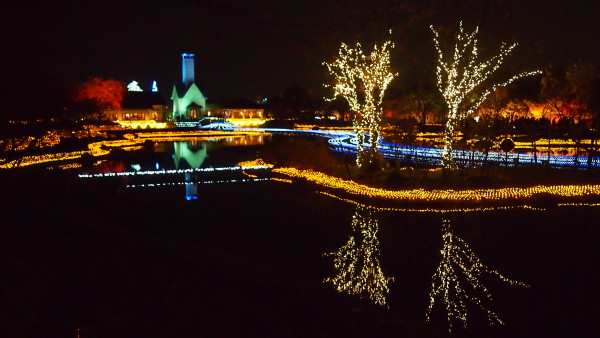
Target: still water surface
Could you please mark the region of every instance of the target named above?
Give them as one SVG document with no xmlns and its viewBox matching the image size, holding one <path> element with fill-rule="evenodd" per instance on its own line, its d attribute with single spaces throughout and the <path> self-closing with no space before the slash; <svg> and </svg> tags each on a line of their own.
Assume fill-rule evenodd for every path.
<svg viewBox="0 0 600 338">
<path fill-rule="evenodd" d="M 195 336 L 321 336 L 325 337 L 354 336 L 476 337 L 593 336 L 598 333 L 595 317 L 598 299 L 597 255 L 599 208 L 559 207 L 544 212 L 520 209 L 463 213 L 420 213 L 384 211 L 339 201 L 296 185 L 266 180 L 255 182 L 236 172 L 222 176 L 169 177 L 121 177 L 81 180 L 61 186 L 67 192 L 48 199 L 38 195 L 30 201 L 36 211 L 27 213 L 22 207 L 7 210 L 10 230 L 5 237 L 5 274 L 26 275 L 4 279 L 4 290 L 12 291 L 7 308 L 20 313 L 25 320 L 7 320 L 7 332 L 24 333 L 20 336 L 75 336 L 75 331 L 93 337 L 116 336 L 144 337 Z M 143 170 L 222 167 L 253 159 L 269 139 L 239 141 L 203 141 L 156 144 L 152 153 L 103 164 L 98 170 Z M 152 181 L 184 184 L 149 185 Z"/>
</svg>

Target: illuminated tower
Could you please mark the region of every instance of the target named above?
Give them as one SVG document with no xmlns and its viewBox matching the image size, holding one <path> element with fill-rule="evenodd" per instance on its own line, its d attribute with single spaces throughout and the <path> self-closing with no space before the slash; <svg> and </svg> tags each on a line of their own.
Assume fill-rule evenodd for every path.
<svg viewBox="0 0 600 338">
<path fill-rule="evenodd" d="M 182 81 L 186 86 L 192 84 L 190 83 L 194 83 L 194 54 L 183 53 L 182 56 Z"/>
<path fill-rule="evenodd" d="M 172 120 L 185 122 L 196 121 L 196 122 L 204 116 L 206 109 L 206 98 L 195 83 L 194 68 L 194 54 L 186 53 L 182 53 L 182 83 L 175 84 L 173 87 L 171 99 L 173 100 L 173 114 L 171 118 Z"/>
</svg>

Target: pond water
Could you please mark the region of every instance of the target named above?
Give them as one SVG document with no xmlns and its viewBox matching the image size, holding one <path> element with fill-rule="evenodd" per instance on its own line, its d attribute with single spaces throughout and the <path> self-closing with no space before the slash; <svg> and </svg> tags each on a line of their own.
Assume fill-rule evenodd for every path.
<svg viewBox="0 0 600 338">
<path fill-rule="evenodd" d="M 73 174 L 30 171 L 3 179 L 6 196 L 13 196 L 3 206 L 1 282 L 2 298 L 0 336 L 37 337 L 230 337 L 249 336 L 272 337 L 408 336 L 421 337 L 485 337 L 596 336 L 596 312 L 598 299 L 597 250 L 600 207 L 558 207 L 543 211 L 520 209 L 481 212 L 431 213 L 387 211 L 340 201 L 298 185 L 251 178 L 240 171 L 199 171 L 184 173 L 79 178 Z M 159 143 L 150 151 L 104 163 L 85 173 L 113 171 L 159 171 L 199 168 L 226 168 L 244 160 L 253 160 L 271 138 Z"/>
</svg>

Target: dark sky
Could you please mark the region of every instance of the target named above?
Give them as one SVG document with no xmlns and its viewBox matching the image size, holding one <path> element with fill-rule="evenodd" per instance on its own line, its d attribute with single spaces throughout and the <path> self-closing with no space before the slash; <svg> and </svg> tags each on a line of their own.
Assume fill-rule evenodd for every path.
<svg viewBox="0 0 600 338">
<path fill-rule="evenodd" d="M 595 1 L 533 1 L 499 0 L 491 2 L 475 0 L 383 0 L 379 1 L 349 0 L 293 1 L 273 0 L 189 0 L 153 1 L 130 0 L 84 1 L 62 0 L 39 3 L 25 0 L 4 6 L 0 12 L 2 85 L 2 101 L 12 101 L 27 93 L 24 99 L 41 100 L 62 88 L 95 76 L 110 77 L 126 82 L 136 80 L 148 90 L 152 80 L 157 80 L 161 90 L 168 93 L 174 81 L 180 81 L 180 55 L 184 52 L 196 53 L 196 81 L 200 82 L 209 98 L 254 98 L 281 94 L 285 87 L 295 83 L 303 85 L 318 97 L 326 93 L 321 85 L 328 78 L 322 62 L 333 58 L 342 40 L 351 43 L 358 40 L 368 43 L 382 39 L 389 28 L 393 28 L 393 37 L 397 44 L 393 61 L 400 75 L 397 85 L 432 76 L 434 52 L 428 25 L 432 23 L 451 32 L 462 18 L 469 28 L 479 23 L 482 49 L 496 51 L 501 41 L 519 41 L 520 45 L 507 64 L 519 70 L 545 67 L 551 62 L 566 63 L 579 59 L 596 62 L 598 58 L 598 11 L 593 5 Z M 41 92 L 32 96 L 30 91 L 32 84 Z"/>
</svg>

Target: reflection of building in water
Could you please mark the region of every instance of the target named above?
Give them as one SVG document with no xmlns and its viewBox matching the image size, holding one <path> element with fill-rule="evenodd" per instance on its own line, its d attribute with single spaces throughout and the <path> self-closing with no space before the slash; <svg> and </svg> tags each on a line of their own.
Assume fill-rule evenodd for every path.
<svg viewBox="0 0 600 338">
<path fill-rule="evenodd" d="M 182 141 L 184 142 L 174 142 L 174 153 L 173 157 L 175 164 L 175 168 L 179 169 L 181 159 L 183 159 L 188 163 L 191 168 L 200 168 L 205 160 L 207 156 L 207 147 L 206 142 L 203 141 L 199 146 L 199 149 L 194 151 L 189 148 L 188 142 Z"/>
<path fill-rule="evenodd" d="M 259 134 L 255 135 L 246 135 L 239 137 L 228 137 L 223 140 L 222 144 L 226 146 L 245 146 L 264 145 L 265 139 L 271 136 L 271 134 Z"/>
<path fill-rule="evenodd" d="M 185 176 L 185 187 L 186 199 L 189 200 L 197 200 L 198 198 L 198 184 L 197 182 L 193 182 L 192 173 L 186 171 Z"/>
<path fill-rule="evenodd" d="M 352 231 L 347 243 L 336 251 L 325 255 L 334 257 L 334 267 L 338 274 L 333 277 L 326 278 L 324 282 L 330 282 L 336 287 L 338 291 L 361 296 L 368 296 L 370 300 L 379 305 L 387 306 L 386 298 L 389 291 L 388 282 L 394 278 L 385 277 L 382 271 L 379 260 L 380 253 L 379 248 L 379 242 L 377 237 L 378 225 L 374 209 L 362 206 L 357 206 L 351 225 Z"/>
<path fill-rule="evenodd" d="M 443 218 L 442 223 L 442 233 L 443 247 L 441 251 L 442 259 L 432 279 L 432 285 L 430 293 L 430 302 L 426 316 L 428 322 L 431 318 L 432 310 L 438 297 L 442 301 L 445 307 L 450 332 L 455 321 L 460 322 L 463 327 L 467 327 L 467 314 L 469 306 L 477 306 L 486 313 L 490 324 L 504 324 L 494 311 L 489 308 L 487 303 L 492 301 L 491 293 L 479 280 L 485 273 L 496 276 L 502 280 L 512 285 L 529 286 L 524 283 L 508 279 L 498 272 L 485 266 L 463 240 L 452 233 L 450 219 Z"/>
</svg>

